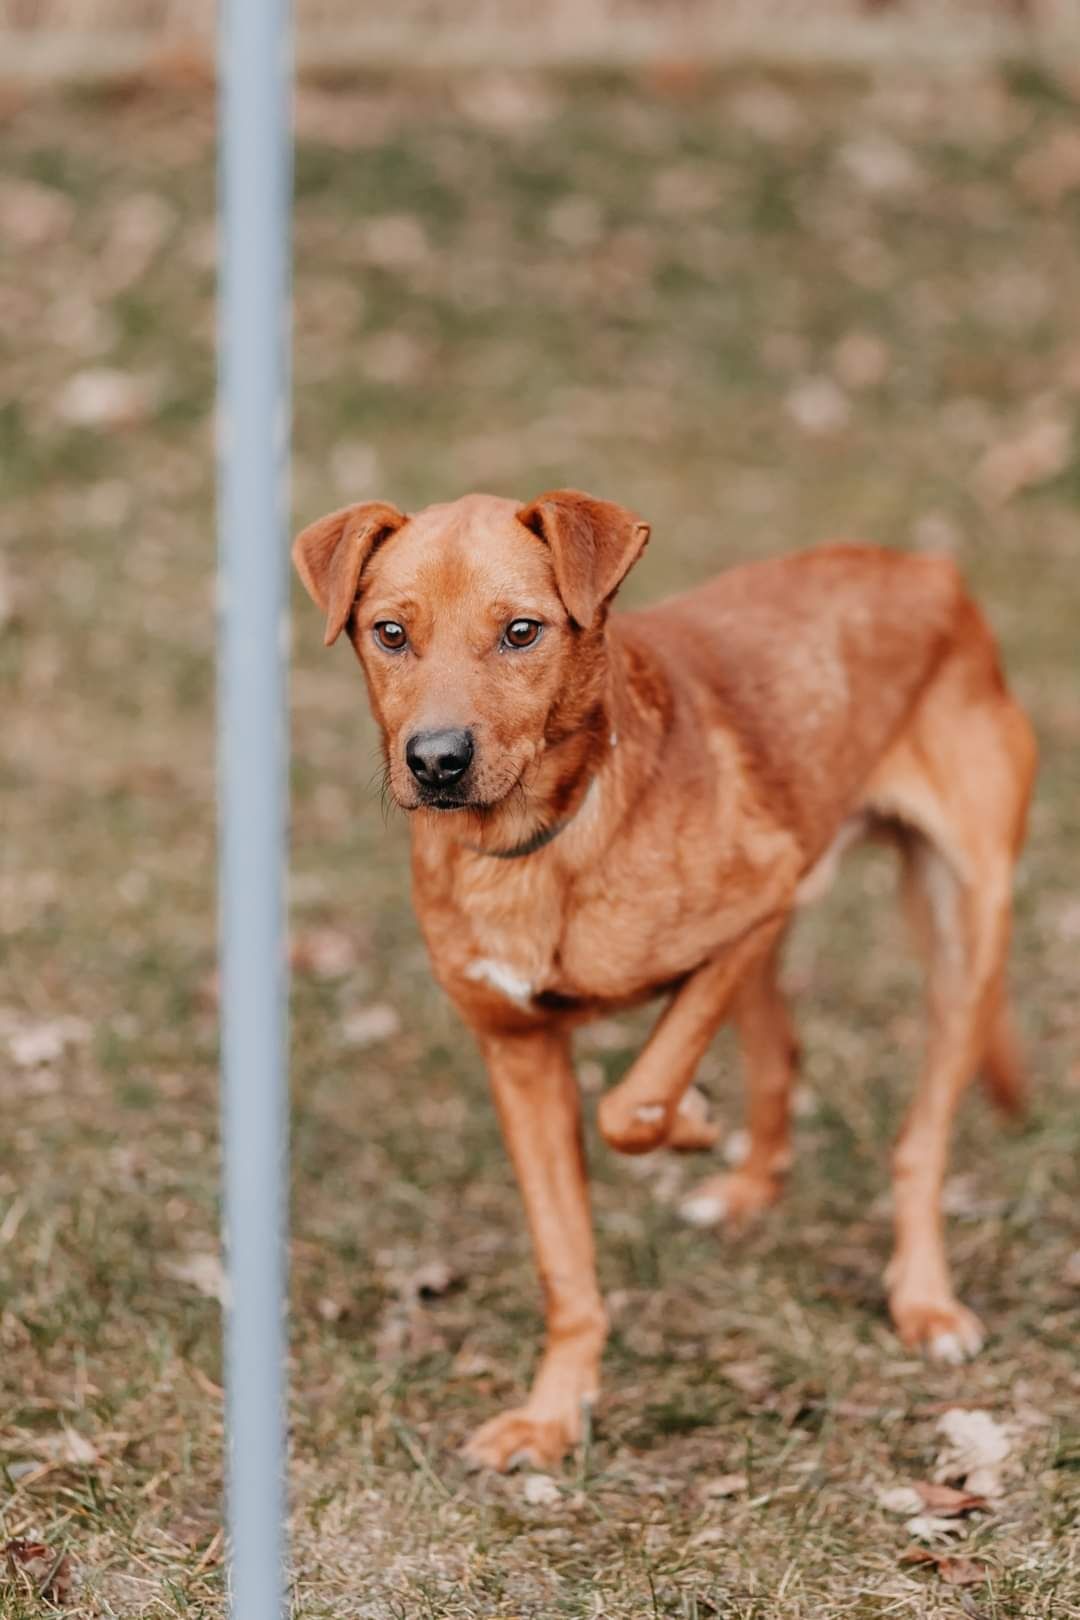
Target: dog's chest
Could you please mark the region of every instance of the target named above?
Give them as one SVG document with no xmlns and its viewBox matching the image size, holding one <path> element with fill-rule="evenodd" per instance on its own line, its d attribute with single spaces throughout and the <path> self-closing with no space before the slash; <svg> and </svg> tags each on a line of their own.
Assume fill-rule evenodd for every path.
<svg viewBox="0 0 1080 1620">
<path fill-rule="evenodd" d="M 674 885 L 606 884 L 568 894 L 564 885 L 537 864 L 526 871 L 502 869 L 461 883 L 434 905 L 421 906 L 421 920 L 438 976 L 457 1001 L 542 1013 L 634 1001 L 684 976 L 715 948 L 723 907 L 715 901 L 699 911 Z"/>
<path fill-rule="evenodd" d="M 533 1008 L 541 996 L 555 988 L 560 969 L 560 945 L 563 918 L 558 889 L 541 866 L 525 869 L 503 868 L 490 873 L 462 872 L 445 902 L 423 923 L 437 972 L 456 997 L 490 996 L 524 1011 Z"/>
</svg>

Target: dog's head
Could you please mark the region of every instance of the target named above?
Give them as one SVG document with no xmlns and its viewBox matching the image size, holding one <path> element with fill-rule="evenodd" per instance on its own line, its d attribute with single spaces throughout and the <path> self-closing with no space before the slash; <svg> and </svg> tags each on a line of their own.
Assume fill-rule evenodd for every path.
<svg viewBox="0 0 1080 1620">
<path fill-rule="evenodd" d="M 610 600 L 647 541 L 649 528 L 621 507 L 574 491 L 553 491 L 527 505 L 478 494 L 407 517 L 384 502 L 363 503 L 332 513 L 304 529 L 294 542 L 293 558 L 305 587 L 326 616 L 326 645 L 346 629 L 363 666 L 376 718 L 382 730 L 391 791 L 402 808 L 487 812 L 546 777 L 547 791 L 556 783 L 555 757 L 603 727 L 604 622 Z"/>
</svg>

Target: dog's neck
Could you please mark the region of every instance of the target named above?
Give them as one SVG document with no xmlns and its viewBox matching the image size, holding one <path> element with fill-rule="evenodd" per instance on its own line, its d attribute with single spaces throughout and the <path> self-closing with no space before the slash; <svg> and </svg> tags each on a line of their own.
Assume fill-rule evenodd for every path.
<svg viewBox="0 0 1080 1620">
<path fill-rule="evenodd" d="M 517 860 L 535 854 L 550 844 L 569 827 L 588 798 L 593 783 L 590 782 L 580 803 L 570 814 L 546 826 L 542 826 L 527 837 L 508 848 L 475 844 L 466 845 L 472 852 L 500 860 Z"/>
</svg>

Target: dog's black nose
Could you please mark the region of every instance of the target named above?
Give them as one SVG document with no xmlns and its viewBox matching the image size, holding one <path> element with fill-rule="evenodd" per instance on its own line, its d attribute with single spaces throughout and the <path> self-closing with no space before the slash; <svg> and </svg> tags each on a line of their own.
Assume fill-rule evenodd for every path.
<svg viewBox="0 0 1080 1620">
<path fill-rule="evenodd" d="M 406 761 L 415 778 L 424 786 L 432 788 L 452 785 L 464 774 L 473 757 L 473 740 L 469 730 L 448 729 L 414 734 L 408 741 L 406 747 Z"/>
</svg>

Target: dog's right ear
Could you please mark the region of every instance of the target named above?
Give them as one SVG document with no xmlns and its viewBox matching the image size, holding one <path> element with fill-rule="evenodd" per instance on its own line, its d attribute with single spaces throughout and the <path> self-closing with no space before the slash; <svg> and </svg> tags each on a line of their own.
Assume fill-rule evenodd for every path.
<svg viewBox="0 0 1080 1620">
<path fill-rule="evenodd" d="M 301 531 L 293 542 L 292 557 L 303 584 L 314 601 L 326 614 L 325 646 L 333 645 L 348 620 L 356 597 L 362 571 L 376 547 L 406 522 L 406 516 L 393 506 L 383 502 L 367 502 L 353 505 L 324 516 Z"/>
</svg>

